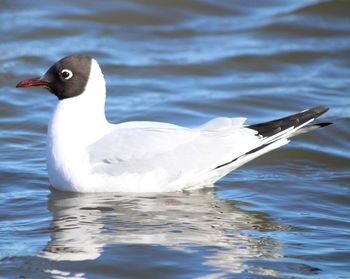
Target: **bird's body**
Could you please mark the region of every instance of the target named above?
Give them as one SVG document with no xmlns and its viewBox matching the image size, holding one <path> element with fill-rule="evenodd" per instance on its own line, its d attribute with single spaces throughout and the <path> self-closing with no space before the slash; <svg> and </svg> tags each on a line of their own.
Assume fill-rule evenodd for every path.
<svg viewBox="0 0 350 279">
<path fill-rule="evenodd" d="M 288 143 L 290 137 L 296 134 L 319 126 L 305 126 L 326 111 L 327 107 L 317 107 L 298 114 L 271 122 L 248 126 L 244 125 L 245 118 L 216 118 L 201 126 L 193 128 L 187 128 L 167 123 L 153 122 L 129 122 L 118 124 L 112 124 L 107 121 L 105 115 L 105 82 L 99 66 L 94 59 L 78 56 L 70 56 L 56 63 L 43 77 L 21 82 L 17 87 L 42 86 L 49 88 L 59 99 L 48 128 L 47 147 L 47 160 L 49 179 L 52 186 L 60 190 L 79 192 L 159 192 L 191 189 L 211 185 L 226 174 L 247 162 L 269 151 Z M 77 64 L 87 63 L 86 58 L 90 63 L 89 69 L 74 74 Z M 73 82 L 69 85 L 67 80 L 75 76 L 82 77 L 87 74 L 86 83 Z M 65 70 L 71 72 L 72 76 L 67 79 L 61 76 L 57 77 L 56 72 L 63 73 Z"/>
</svg>

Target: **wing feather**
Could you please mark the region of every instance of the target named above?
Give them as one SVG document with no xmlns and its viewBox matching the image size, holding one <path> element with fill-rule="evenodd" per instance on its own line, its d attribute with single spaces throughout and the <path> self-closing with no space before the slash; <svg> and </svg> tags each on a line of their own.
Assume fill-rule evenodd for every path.
<svg viewBox="0 0 350 279">
<path fill-rule="evenodd" d="M 244 127 L 243 124 L 245 119 L 241 118 L 234 119 L 230 118 L 217 118 L 203 125 L 192 129 L 170 124 L 154 122 L 132 122 L 116 125 L 114 130 L 98 141 L 89 147 L 90 162 L 94 165 L 93 171 L 107 173 L 115 175 L 121 174 L 126 172 L 137 173 L 143 173 L 161 169 L 173 176 L 179 176 L 183 173 L 192 174 L 195 172 L 207 172 L 219 165 L 235 158 L 254 148 L 260 144 L 260 140 L 256 135 L 256 131 Z"/>
</svg>

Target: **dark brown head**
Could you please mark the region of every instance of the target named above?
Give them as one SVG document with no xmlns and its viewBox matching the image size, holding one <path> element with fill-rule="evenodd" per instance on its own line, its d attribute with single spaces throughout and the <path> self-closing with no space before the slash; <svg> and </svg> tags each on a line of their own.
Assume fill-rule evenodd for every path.
<svg viewBox="0 0 350 279">
<path fill-rule="evenodd" d="M 90 57 L 82 55 L 72 55 L 64 58 L 55 63 L 42 77 L 38 77 L 24 80 L 18 83 L 16 87 L 30 87 L 34 86 L 43 87 L 49 90 L 49 91 L 57 96 L 59 100 L 75 97 L 83 93 L 89 78 L 92 60 Z"/>
</svg>

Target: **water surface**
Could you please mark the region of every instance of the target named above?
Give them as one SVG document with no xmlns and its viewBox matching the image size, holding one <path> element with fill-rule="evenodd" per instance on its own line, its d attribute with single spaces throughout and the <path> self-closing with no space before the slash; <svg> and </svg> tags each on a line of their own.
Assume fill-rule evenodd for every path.
<svg viewBox="0 0 350 279">
<path fill-rule="evenodd" d="M 349 0 L 276 1 L 178 1 L 148 0 L 87 2 L 80 0 L 65 0 L 55 3 L 13 0 L 1 2 L 0 87 L 0 278 L 272 278 L 350 278 L 350 218 L 350 132 L 350 35 Z M 42 90 L 16 90 L 14 85 L 23 78 L 41 75 L 54 61 L 73 53 L 85 53 L 97 59 L 103 69 L 107 83 L 107 116 L 110 121 L 145 120 L 164 121 L 193 127 L 217 116 L 247 116 L 249 124 L 264 121 L 325 103 L 332 108 L 323 118 L 336 124 L 310 134 L 298 136 L 291 144 L 260 158 L 225 177 L 212 188 L 186 193 L 169 193 L 160 195 L 74 194 L 57 192 L 49 187 L 45 164 L 45 142 L 46 126 L 56 99 Z"/>
</svg>

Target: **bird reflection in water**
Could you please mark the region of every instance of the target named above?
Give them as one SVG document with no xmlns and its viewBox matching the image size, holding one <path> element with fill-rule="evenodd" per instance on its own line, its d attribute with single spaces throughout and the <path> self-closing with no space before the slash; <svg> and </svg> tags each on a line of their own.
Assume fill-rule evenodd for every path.
<svg viewBox="0 0 350 279">
<path fill-rule="evenodd" d="M 185 251 L 190 253 L 201 247 L 211 247 L 215 252 L 206 258 L 204 264 L 236 273 L 252 268 L 247 262 L 251 259 L 264 258 L 278 258 L 282 256 L 282 245 L 275 239 L 259 236 L 259 232 L 290 230 L 290 227 L 274 223 L 267 214 L 255 211 L 244 210 L 239 207 L 246 204 L 236 201 L 217 198 L 214 188 L 207 188 L 193 192 L 181 192 L 154 196 L 145 195 L 89 194 L 77 194 L 52 191 L 48 202 L 48 206 L 53 215 L 51 239 L 38 256 L 53 261 L 80 261 L 96 259 L 104 253 L 104 246 L 109 245 L 127 244 L 132 245 L 161 245 L 169 249 L 175 249 Z M 277 271 L 265 268 L 257 273 L 272 275 Z"/>
</svg>

